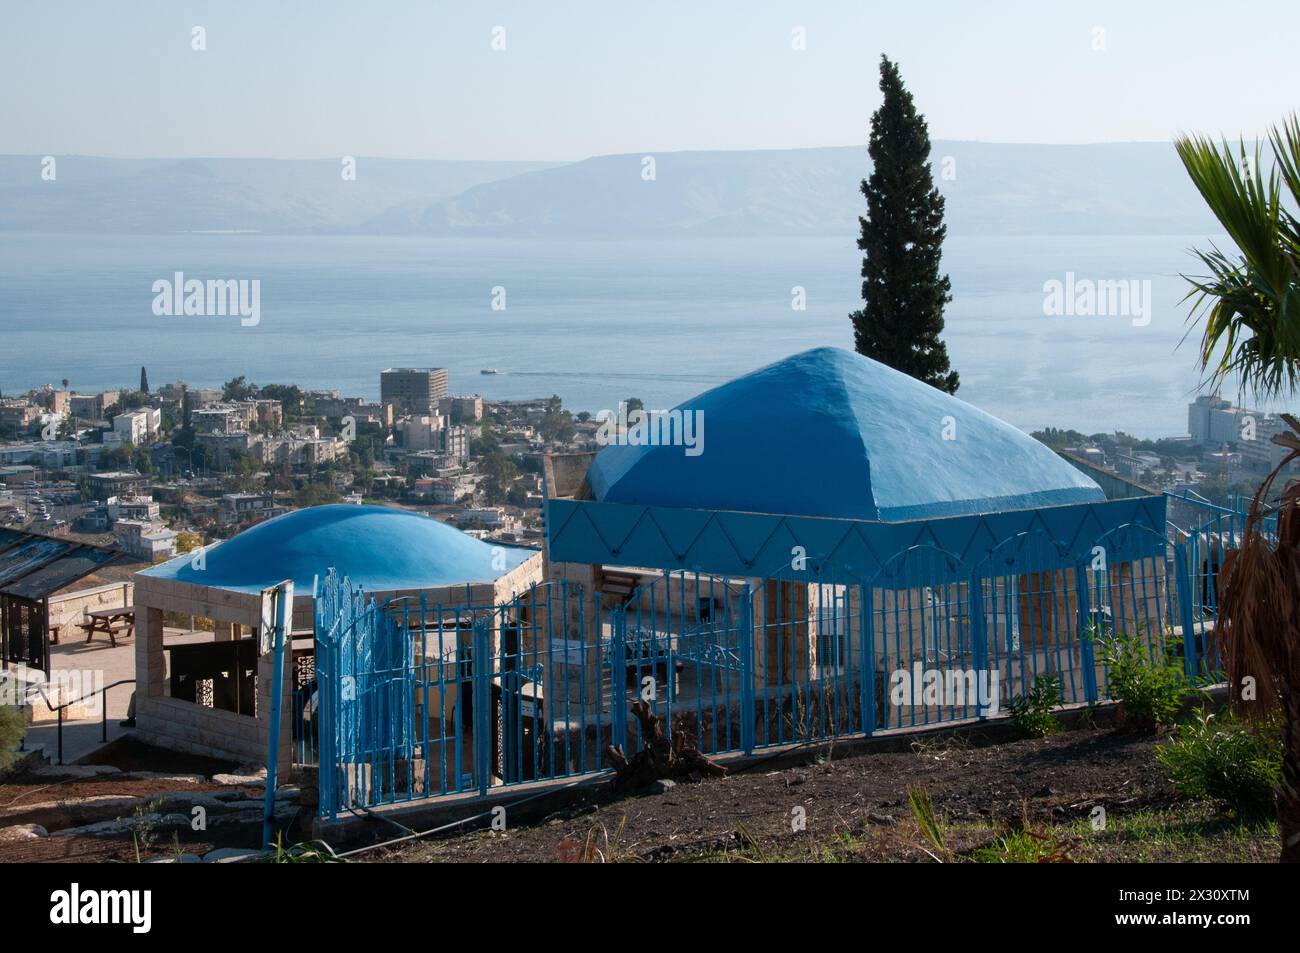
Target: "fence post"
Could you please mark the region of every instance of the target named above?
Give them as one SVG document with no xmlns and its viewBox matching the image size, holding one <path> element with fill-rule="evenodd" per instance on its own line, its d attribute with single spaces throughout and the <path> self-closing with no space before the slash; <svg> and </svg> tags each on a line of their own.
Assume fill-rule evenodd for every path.
<svg viewBox="0 0 1300 953">
<path fill-rule="evenodd" d="M 336 646 L 330 638 L 318 638 L 316 642 L 316 710 L 313 720 L 317 734 L 318 786 L 319 812 L 330 820 L 337 817 L 338 800 L 336 790 L 339 779 L 340 767 L 337 762 L 336 736 L 338 707 L 336 703 L 336 693 L 340 692 Z M 317 633 L 323 633 L 322 616 L 318 608 Z"/>
<path fill-rule="evenodd" d="M 998 685 L 998 698 L 989 698 L 994 682 L 989 665 L 988 637 L 984 606 L 982 578 L 972 575 L 969 581 L 970 625 L 972 644 L 972 655 L 976 673 L 984 673 L 985 698 L 977 698 L 977 717 L 981 720 L 986 720 L 990 709 L 1000 705 L 1000 681 Z"/>
<path fill-rule="evenodd" d="M 612 611 L 611 644 L 611 725 L 612 737 L 610 743 L 621 750 L 626 745 L 627 729 L 627 704 L 626 691 L 627 669 L 626 646 L 626 609 L 619 607 Z"/>
<path fill-rule="evenodd" d="M 1182 632 L 1182 647 L 1184 655 L 1186 674 L 1189 680 L 1195 680 L 1199 674 L 1198 645 L 1193 612 L 1193 594 L 1190 573 L 1190 567 L 1187 544 L 1175 542 L 1174 547 L 1174 565 L 1175 581 L 1179 606 L 1179 619 Z"/>
<path fill-rule="evenodd" d="M 754 746 L 755 700 L 754 687 L 754 643 L 752 599 L 753 595 L 750 582 L 746 581 L 743 586 L 740 622 L 741 686 L 740 736 L 743 750 L 746 755 L 752 755 Z"/>
<path fill-rule="evenodd" d="M 859 662 L 861 720 L 865 735 L 872 735 L 876 727 L 876 697 L 873 618 L 874 614 L 872 603 L 873 593 L 872 587 L 866 583 L 859 583 L 860 597 L 859 615 L 860 635 Z"/>
<path fill-rule="evenodd" d="M 260 637 L 264 648 L 269 641 L 265 630 L 269 623 L 272 627 L 269 648 L 273 654 L 272 683 L 270 691 L 269 734 L 267 752 L 262 841 L 263 851 L 269 847 L 274 824 L 282 716 L 286 654 L 290 651 L 294 584 L 289 580 L 263 591 Z"/>
<path fill-rule="evenodd" d="M 473 624 L 473 667 L 474 727 L 474 768 L 480 796 L 486 796 L 489 788 L 489 760 L 490 744 L 489 737 L 492 721 L 490 709 L 490 672 L 492 661 L 489 655 L 489 628 L 490 618 L 477 620 Z"/>
<path fill-rule="evenodd" d="M 1078 616 L 1077 623 L 1077 631 L 1085 695 L 1088 704 L 1095 704 L 1098 700 L 1094 638 L 1096 633 L 1091 621 L 1090 593 L 1086 566 L 1080 563 L 1074 569 Z"/>
</svg>

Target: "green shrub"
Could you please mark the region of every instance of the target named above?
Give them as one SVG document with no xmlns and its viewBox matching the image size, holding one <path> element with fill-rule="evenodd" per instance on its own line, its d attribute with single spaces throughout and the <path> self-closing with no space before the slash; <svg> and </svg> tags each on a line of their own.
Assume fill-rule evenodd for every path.
<svg viewBox="0 0 1300 953">
<path fill-rule="evenodd" d="M 1167 640 L 1163 650 L 1149 648 L 1140 637 L 1122 634 L 1101 642 L 1102 656 L 1108 669 L 1110 695 L 1121 702 L 1120 713 L 1124 726 L 1131 730 L 1149 733 L 1174 723 L 1184 700 L 1194 689 L 1187 680 L 1183 664 L 1177 653 L 1181 641 L 1175 637 Z"/>
<path fill-rule="evenodd" d="M 1213 801 L 1221 811 L 1252 820 L 1266 819 L 1275 812 L 1275 791 L 1282 774 L 1283 749 L 1279 727 L 1275 722 L 1253 727 L 1232 716 L 1201 713 L 1194 719 L 1179 725 L 1172 740 L 1157 747 L 1156 757 L 1178 794 L 1188 799 Z"/>
<path fill-rule="evenodd" d="M 0 772 L 5 771 L 17 760 L 19 745 L 25 733 L 26 721 L 23 710 L 13 706 L 0 704 Z"/>
<path fill-rule="evenodd" d="M 1061 731 L 1061 724 L 1051 712 L 1059 705 L 1061 694 L 1061 680 L 1057 674 L 1036 677 L 1033 688 L 1026 694 L 1016 697 L 1009 705 L 1012 720 L 1021 733 L 1029 737 L 1041 737 Z"/>
</svg>

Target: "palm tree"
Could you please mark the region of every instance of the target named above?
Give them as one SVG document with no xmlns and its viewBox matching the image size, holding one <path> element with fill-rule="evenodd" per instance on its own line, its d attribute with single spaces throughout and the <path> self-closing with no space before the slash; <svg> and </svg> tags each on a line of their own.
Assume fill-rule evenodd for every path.
<svg viewBox="0 0 1300 953">
<path fill-rule="evenodd" d="M 1294 210 L 1300 207 L 1300 119 L 1294 114 L 1268 136 L 1273 164 L 1265 177 L 1262 147 L 1217 145 L 1200 136 L 1180 137 L 1175 146 L 1191 179 L 1239 251 L 1233 256 L 1214 248 L 1196 252 L 1210 275 L 1192 279 L 1193 318 L 1205 318 L 1198 361 L 1210 384 L 1217 386 L 1234 376 L 1242 388 L 1263 399 L 1294 395 L 1300 387 L 1300 224 Z M 1255 493 L 1239 550 L 1226 558 L 1223 573 L 1224 594 L 1215 633 L 1227 661 L 1231 703 L 1244 716 L 1261 723 L 1280 710 L 1285 759 L 1277 799 L 1282 861 L 1300 862 L 1300 483 L 1290 481 L 1271 508 L 1268 500 L 1279 471 L 1300 457 L 1300 419 L 1282 415 L 1293 433 L 1274 436 L 1273 441 L 1291 450 Z M 1273 539 L 1262 531 L 1263 517 L 1272 511 L 1278 518 Z"/>
</svg>

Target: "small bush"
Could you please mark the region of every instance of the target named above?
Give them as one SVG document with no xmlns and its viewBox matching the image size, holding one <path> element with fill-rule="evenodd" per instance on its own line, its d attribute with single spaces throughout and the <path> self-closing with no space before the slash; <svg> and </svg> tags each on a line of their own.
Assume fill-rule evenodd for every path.
<svg viewBox="0 0 1300 953">
<path fill-rule="evenodd" d="M 1110 695 L 1120 701 L 1122 723 L 1130 730 L 1148 733 L 1173 724 L 1181 708 L 1184 698 L 1194 690 L 1187 680 L 1182 661 L 1177 655 L 1180 639 L 1170 638 L 1162 651 L 1149 649 L 1140 637 L 1124 634 L 1101 641 L 1102 655 L 1108 669 Z"/>
<path fill-rule="evenodd" d="M 1057 674 L 1036 677 L 1033 688 L 1026 694 L 1016 697 L 1009 705 L 1012 720 L 1021 733 L 1029 737 L 1042 737 L 1061 731 L 1061 724 L 1051 712 L 1059 705 L 1061 694 L 1061 680 Z"/>
<path fill-rule="evenodd" d="M 0 773 L 6 770 L 18 759 L 18 749 L 26 730 L 26 719 L 22 709 L 10 705 L 0 704 Z M 0 685 L 0 693 L 4 690 Z"/>
<path fill-rule="evenodd" d="M 1213 801 L 1220 811 L 1248 820 L 1265 819 L 1274 813 L 1276 788 L 1282 773 L 1283 751 L 1279 726 L 1273 722 L 1253 728 L 1232 716 L 1203 713 L 1179 726 L 1172 740 L 1157 747 L 1156 757 L 1178 794 L 1188 799 Z"/>
</svg>

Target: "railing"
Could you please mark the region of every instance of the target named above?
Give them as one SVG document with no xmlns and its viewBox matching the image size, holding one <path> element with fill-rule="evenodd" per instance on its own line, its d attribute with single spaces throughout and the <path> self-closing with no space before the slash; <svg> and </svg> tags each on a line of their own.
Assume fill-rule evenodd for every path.
<svg viewBox="0 0 1300 953">
<path fill-rule="evenodd" d="M 56 706 L 51 702 L 42 685 L 35 686 L 36 691 L 49 710 L 57 713 L 58 722 L 57 729 L 57 764 L 63 765 L 63 729 L 65 721 L 64 709 L 100 694 L 101 724 L 101 741 L 107 743 L 107 701 L 106 694 L 109 690 L 124 684 L 135 684 L 136 679 L 122 679 Z M 20 750 L 26 749 L 20 744 Z"/>
<path fill-rule="evenodd" d="M 1168 527 L 1172 530 L 1169 551 L 1171 569 L 1178 585 L 1177 599 L 1171 606 L 1172 621 L 1182 638 L 1183 652 L 1189 678 L 1202 682 L 1218 682 L 1224 677 L 1224 664 L 1215 634 L 1221 600 L 1221 578 L 1229 553 L 1242 545 L 1249 514 L 1249 501 L 1236 497 L 1233 507 L 1215 504 L 1198 495 L 1185 493 L 1165 495 L 1188 515 L 1187 528 L 1171 520 Z M 1262 518 L 1259 529 L 1266 539 L 1275 539 L 1277 516 L 1271 513 Z"/>
<path fill-rule="evenodd" d="M 414 602 L 380 604 L 332 575 L 318 604 L 316 706 L 296 737 L 308 751 L 318 739 L 322 815 L 330 816 L 386 804 L 597 774 L 610 744 L 630 754 L 644 742 L 630 704 L 641 700 L 674 731 L 683 731 L 709 756 L 993 717 L 1045 678 L 1056 678 L 1061 704 L 1091 704 L 1111 698 L 1102 642 L 1117 636 L 1139 639 L 1153 655 L 1181 635 L 1190 676 L 1203 685 L 1220 674 L 1212 639 L 1218 557 L 1236 537 L 1216 533 L 1216 522 L 1240 518 L 1232 511 L 1186 498 L 1199 509 L 1173 548 L 1160 523 L 1124 522 L 1069 548 L 1044 528 L 979 545 L 977 558 L 965 558 L 929 543 L 902 548 L 869 575 L 841 578 L 785 565 L 743 579 L 676 570 L 647 578 L 631 598 L 602 606 L 601 594 L 561 581 L 539 585 L 493 606 L 431 606 Z"/>
</svg>

